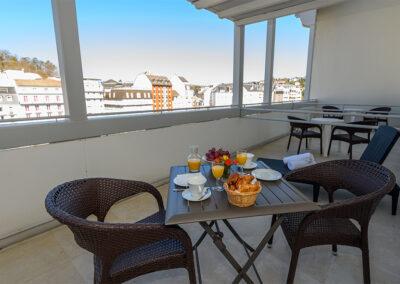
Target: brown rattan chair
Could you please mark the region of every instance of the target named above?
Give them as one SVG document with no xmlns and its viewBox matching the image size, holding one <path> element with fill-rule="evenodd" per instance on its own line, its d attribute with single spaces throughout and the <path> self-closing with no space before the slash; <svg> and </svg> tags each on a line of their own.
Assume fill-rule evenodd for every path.
<svg viewBox="0 0 400 284">
<path fill-rule="evenodd" d="M 332 245 L 335 253 L 337 245 L 343 245 L 357 247 L 362 250 L 364 283 L 370 283 L 369 251 L 368 244 L 368 228 L 370 219 L 382 197 L 393 189 L 395 182 L 395 178 L 392 172 L 382 166 L 372 162 L 356 160 L 337 160 L 322 163 L 293 171 L 286 175 L 287 180 L 295 182 L 313 183 L 318 184 L 333 193 L 337 189 L 345 189 L 354 195 L 354 197 L 322 206 L 322 210 L 311 212 L 285 214 L 281 227 L 292 251 L 292 255 L 287 282 L 293 284 L 299 253 L 302 248 L 320 245 Z M 357 221 L 358 227 L 351 220 Z"/>
<path fill-rule="evenodd" d="M 303 138 L 304 139 L 306 139 L 306 148 L 308 148 L 308 139 L 311 138 L 315 138 L 320 139 L 320 151 L 322 155 L 322 130 L 321 126 L 308 123 L 305 119 L 300 118 L 292 116 L 287 116 L 288 120 L 291 120 L 290 125 L 290 133 L 288 142 L 287 146 L 287 150 L 289 150 L 292 137 L 295 137 L 299 139 L 299 143 L 297 153 L 298 155 L 300 152 Z M 320 131 L 315 131 L 312 129 L 317 129 Z"/>
<path fill-rule="evenodd" d="M 191 240 L 185 231 L 177 226 L 164 226 L 165 212 L 160 193 L 151 185 L 143 182 L 102 178 L 94 178 L 92 179 L 83 179 L 65 183 L 56 187 L 47 195 L 45 203 L 47 211 L 56 219 L 70 228 L 78 245 L 94 254 L 94 283 L 120 283 L 144 274 L 162 270 L 178 268 L 186 268 L 189 274 L 190 283 L 196 283 Z M 136 223 L 105 223 L 104 220 L 108 211 L 114 203 L 122 199 L 144 192 L 154 195 L 159 208 L 158 212 Z M 90 221 L 86 219 L 91 215 L 95 215 L 98 221 Z"/>
</svg>

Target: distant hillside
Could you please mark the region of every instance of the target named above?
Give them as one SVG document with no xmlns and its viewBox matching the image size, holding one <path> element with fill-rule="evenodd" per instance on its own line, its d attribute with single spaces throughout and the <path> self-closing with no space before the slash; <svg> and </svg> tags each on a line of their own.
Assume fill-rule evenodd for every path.
<svg viewBox="0 0 400 284">
<path fill-rule="evenodd" d="M 19 70 L 24 69 L 25 72 L 31 72 L 36 73 L 44 78 L 56 76 L 58 75 L 57 68 L 52 62 L 48 61 L 42 61 L 35 57 L 34 58 L 24 57 L 19 57 L 13 54 L 6 50 L 0 50 L 0 72 L 8 69 L 15 70 Z"/>
</svg>

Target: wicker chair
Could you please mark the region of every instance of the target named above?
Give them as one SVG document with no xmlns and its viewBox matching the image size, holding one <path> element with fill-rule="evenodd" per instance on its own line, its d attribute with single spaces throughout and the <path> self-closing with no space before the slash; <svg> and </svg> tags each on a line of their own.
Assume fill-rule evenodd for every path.
<svg viewBox="0 0 400 284">
<path fill-rule="evenodd" d="M 292 254 L 287 283 L 293 283 L 300 249 L 308 247 L 322 245 L 332 245 L 335 253 L 337 245 L 343 245 L 357 247 L 362 250 L 364 283 L 370 283 L 369 251 L 368 244 L 368 228 L 370 219 L 382 197 L 393 189 L 395 182 L 395 177 L 389 170 L 375 163 L 355 160 L 336 160 L 322 163 L 305 168 L 293 171 L 286 176 L 287 180 L 296 182 L 317 183 L 332 192 L 337 189 L 345 189 L 354 194 L 352 198 L 323 206 L 321 210 L 307 213 L 292 213 L 284 215 L 284 220 L 281 225 L 282 229 L 292 251 Z M 359 229 L 351 220 L 358 221 Z"/>
<path fill-rule="evenodd" d="M 289 139 L 288 143 L 287 148 L 288 151 L 289 149 L 292 137 L 296 137 L 300 140 L 299 143 L 297 153 L 298 155 L 300 152 L 303 138 L 304 139 L 306 139 L 306 148 L 308 148 L 308 138 L 315 138 L 320 139 L 320 150 L 322 155 L 322 130 L 320 126 L 312 124 L 306 123 L 306 120 L 304 119 L 292 116 L 288 116 L 288 119 L 294 121 L 299 121 L 297 122 L 290 122 L 290 128 L 291 126 Z M 319 132 L 318 132 L 311 129 L 316 129 L 315 128 L 319 129 Z"/>
<path fill-rule="evenodd" d="M 337 141 L 341 141 L 345 142 L 349 144 L 348 152 L 350 156 L 350 159 L 352 159 L 353 149 L 353 145 L 362 144 L 369 144 L 370 140 L 370 136 L 373 129 L 364 128 L 360 128 L 348 126 L 335 126 L 332 131 L 331 134 L 328 152 L 328 156 L 331 149 L 332 141 L 336 140 Z M 374 126 L 376 125 L 374 121 L 358 121 L 349 123 L 349 125 L 355 125 Z M 367 137 L 360 136 L 356 134 L 366 134 Z M 337 131 L 341 131 L 346 133 L 337 133 Z"/>
<path fill-rule="evenodd" d="M 368 117 L 364 117 L 364 121 L 373 121 L 377 126 L 381 122 L 385 123 L 386 125 L 390 124 L 388 122 L 388 118 L 384 116 L 388 116 L 392 109 L 389 107 L 378 107 L 372 109 L 365 113 L 367 114 L 382 115 L 382 117 L 372 118 Z"/>
<path fill-rule="evenodd" d="M 70 228 L 78 245 L 94 254 L 94 283 L 120 283 L 144 274 L 166 269 L 185 268 L 189 274 L 190 283 L 196 283 L 191 240 L 185 231 L 176 226 L 164 226 L 165 213 L 161 195 L 153 186 L 143 182 L 101 178 L 93 179 L 83 179 L 65 183 L 56 187 L 47 195 L 45 203 L 46 208 L 50 215 Z M 136 223 L 105 223 L 104 220 L 108 211 L 115 202 L 142 192 L 148 193 L 154 196 L 159 208 L 158 212 Z M 95 215 L 99 221 L 90 221 L 85 218 L 91 215 Z"/>
<path fill-rule="evenodd" d="M 322 111 L 327 114 L 323 114 L 323 117 L 326 118 L 330 118 L 343 119 L 343 115 L 339 115 L 343 113 L 343 111 L 339 108 L 335 106 L 327 105 L 326 105 L 322 107 Z"/>
</svg>

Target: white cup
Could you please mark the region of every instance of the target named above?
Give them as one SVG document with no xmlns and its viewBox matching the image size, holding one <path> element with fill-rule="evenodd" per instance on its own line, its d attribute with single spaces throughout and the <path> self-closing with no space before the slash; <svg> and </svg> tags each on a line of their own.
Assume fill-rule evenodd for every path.
<svg viewBox="0 0 400 284">
<path fill-rule="evenodd" d="M 203 175 L 195 175 L 197 176 L 190 177 L 188 181 L 189 189 L 189 190 L 191 194 L 194 199 L 199 199 L 203 196 L 205 191 L 205 187 L 204 187 L 207 180 Z"/>
<path fill-rule="evenodd" d="M 245 164 L 244 167 L 250 167 L 253 161 L 253 159 L 255 155 L 251 153 L 247 153 L 247 159 Z"/>
</svg>

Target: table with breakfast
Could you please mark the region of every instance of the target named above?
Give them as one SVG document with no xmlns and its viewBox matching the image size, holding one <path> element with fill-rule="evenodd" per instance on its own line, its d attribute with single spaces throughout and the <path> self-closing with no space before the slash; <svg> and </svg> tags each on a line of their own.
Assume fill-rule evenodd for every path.
<svg viewBox="0 0 400 284">
<path fill-rule="evenodd" d="M 239 283 L 242 279 L 249 283 L 254 283 L 246 273 L 252 266 L 259 281 L 261 281 L 254 262 L 262 250 L 272 238 L 273 234 L 282 222 L 282 214 L 294 212 L 310 211 L 319 209 L 318 205 L 307 198 L 294 186 L 282 178 L 281 174 L 268 168 L 265 164 L 259 161 L 254 161 L 254 155 L 243 150 L 232 154 L 222 149 L 211 149 L 203 156 L 198 155 L 198 147 L 192 146 L 191 151 L 185 166 L 172 166 L 170 172 L 170 183 L 167 203 L 165 225 L 172 225 L 194 223 L 199 223 L 204 231 L 193 247 L 199 272 L 199 282 L 201 282 L 200 266 L 197 251 L 204 238 L 208 235 L 212 238 L 215 245 L 238 273 L 232 283 Z M 266 234 L 256 248 L 251 247 L 238 233 L 233 227 L 228 220 L 231 219 L 273 215 L 273 221 L 270 228 L 266 228 Z M 233 235 L 244 248 L 249 258 L 245 264 L 241 266 L 223 243 L 223 233 L 218 225 L 218 221 L 223 222 Z"/>
</svg>

